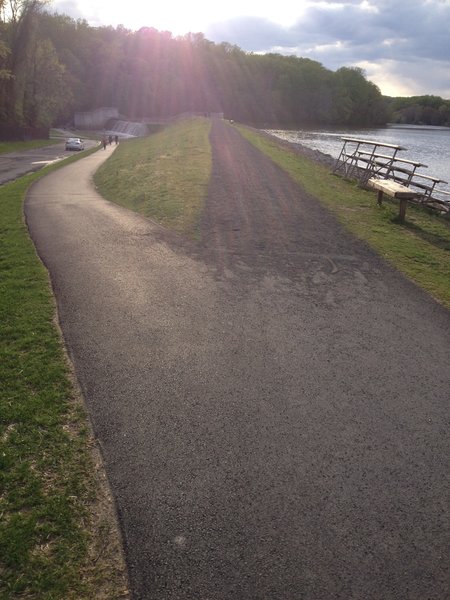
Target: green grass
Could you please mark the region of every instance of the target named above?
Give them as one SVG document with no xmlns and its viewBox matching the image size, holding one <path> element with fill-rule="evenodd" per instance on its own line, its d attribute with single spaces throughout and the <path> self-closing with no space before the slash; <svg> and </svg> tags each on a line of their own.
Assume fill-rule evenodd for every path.
<svg viewBox="0 0 450 600">
<path fill-rule="evenodd" d="M 307 192 L 319 200 L 333 212 L 341 223 L 358 237 L 366 242 L 394 266 L 424 289 L 445 306 L 450 308 L 450 223 L 445 219 L 410 205 L 407 210 L 406 221 L 404 225 L 397 222 L 398 204 L 387 200 L 379 208 L 375 192 L 363 190 L 353 183 L 332 175 L 329 169 L 291 151 L 266 136 L 242 126 L 236 126 L 243 136 L 268 156 L 291 176 Z"/>
<path fill-rule="evenodd" d="M 98 554 L 109 526 L 102 516 L 93 516 L 100 492 L 89 447 L 92 442 L 82 404 L 77 398 L 55 321 L 55 308 L 46 270 L 38 259 L 23 220 L 22 205 L 27 189 L 32 182 L 55 168 L 54 166 L 0 187 L 0 465 L 0 596 L 2 600 L 17 598 L 62 599 L 120 598 L 120 583 L 115 593 L 113 584 L 120 580 L 117 574 L 117 564 L 108 573 Z M 73 157 L 62 164 L 81 158 Z M 102 596 L 105 586 L 110 590 Z"/>
<path fill-rule="evenodd" d="M 28 141 L 6 142 L 0 142 L 0 154 L 20 151 L 29 150 L 46 146 L 54 145 L 61 140 L 51 139 L 49 140 L 34 140 Z"/>
<path fill-rule="evenodd" d="M 198 222 L 207 193 L 211 170 L 211 154 L 209 140 L 210 121 L 206 119 L 196 118 L 178 122 L 151 136 L 122 142 L 109 160 L 102 165 L 95 175 L 95 182 L 102 195 L 106 198 L 152 219 L 179 232 L 198 237 Z"/>
</svg>

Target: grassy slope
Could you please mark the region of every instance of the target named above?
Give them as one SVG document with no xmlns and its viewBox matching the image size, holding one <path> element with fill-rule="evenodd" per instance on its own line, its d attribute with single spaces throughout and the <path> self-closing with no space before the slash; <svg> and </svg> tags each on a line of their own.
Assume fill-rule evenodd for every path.
<svg viewBox="0 0 450 600">
<path fill-rule="evenodd" d="M 95 516 L 100 491 L 90 448 L 91 441 L 81 403 L 76 401 L 76 396 L 55 321 L 55 308 L 46 270 L 38 259 L 23 220 L 22 205 L 27 188 L 35 180 L 54 168 L 50 167 L 42 172 L 24 177 L 15 182 L 0 187 L 0 445 L 0 598 L 72 599 L 119 598 L 124 587 L 123 578 L 114 562 L 105 566 L 106 551 L 100 549 L 111 526 L 100 513 Z"/>
<path fill-rule="evenodd" d="M 211 170 L 211 154 L 208 140 L 210 123 L 207 119 L 196 118 L 181 121 L 150 137 L 122 142 L 109 160 L 100 167 L 95 176 L 95 182 L 101 192 L 106 198 L 142 214 L 178 231 L 197 237 L 199 216 L 206 196 Z"/>
<path fill-rule="evenodd" d="M 247 128 L 238 126 L 238 131 L 282 168 L 310 194 L 318 199 L 336 215 L 340 222 L 358 237 L 364 240 L 393 265 L 428 292 L 441 303 L 450 308 L 450 225 L 448 221 L 412 206 L 408 207 L 406 224 L 402 225 L 397 222 L 398 204 L 386 200 L 381 208 L 376 204 L 376 196 L 374 192 L 362 190 L 355 184 L 341 179 L 331 174 L 328 168 L 321 166 L 282 147 L 276 141 Z"/>
</svg>

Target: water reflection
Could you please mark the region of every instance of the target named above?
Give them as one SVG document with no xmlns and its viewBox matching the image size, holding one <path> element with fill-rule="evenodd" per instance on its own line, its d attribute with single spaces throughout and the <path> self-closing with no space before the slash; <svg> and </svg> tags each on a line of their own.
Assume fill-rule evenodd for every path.
<svg viewBox="0 0 450 600">
<path fill-rule="evenodd" d="M 450 128 L 394 125 L 385 128 L 373 129 L 342 129 L 330 131 L 326 130 L 301 130 L 295 131 L 273 130 L 267 130 L 267 132 L 289 142 L 302 144 L 310 148 L 318 150 L 337 158 L 342 146 L 341 137 L 345 136 L 372 140 L 400 145 L 408 149 L 399 153 L 399 157 L 421 162 L 429 166 L 426 168 L 421 168 L 416 172 L 440 178 L 450 183 Z M 439 188 L 450 191 L 450 184 L 439 184 Z"/>
</svg>

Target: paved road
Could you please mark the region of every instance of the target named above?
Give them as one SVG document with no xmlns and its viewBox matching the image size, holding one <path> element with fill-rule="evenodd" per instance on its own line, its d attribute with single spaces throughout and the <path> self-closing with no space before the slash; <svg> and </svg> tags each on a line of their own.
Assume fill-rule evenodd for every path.
<svg viewBox="0 0 450 600">
<path fill-rule="evenodd" d="M 109 151 L 97 153 L 40 180 L 32 189 L 26 204 L 26 218 L 38 251 L 51 273 L 63 329 L 103 452 L 123 531 L 133 597 L 148 600 L 367 600 L 443 600 L 448 594 L 448 397 L 449 313 L 341 229 L 332 217 L 237 135 L 214 129 L 214 175 L 203 227 L 210 232 L 201 246 L 186 242 L 146 220 L 100 198 L 89 183 L 90 175 Z M 227 187 L 232 211 L 214 219 L 214 193 L 235 177 L 235 187 Z M 268 219 L 264 188 L 273 194 L 273 217 Z M 276 226 L 284 243 L 272 242 L 265 228 Z M 240 249 L 238 230 L 246 230 L 246 244 Z M 285 233 L 291 212 L 297 223 Z M 264 215 L 253 228 L 250 223 L 263 209 Z M 262 181 L 256 188 L 253 167 Z M 234 197 L 242 210 L 237 218 Z M 286 225 L 276 225 L 282 214 Z"/>
<path fill-rule="evenodd" d="M 50 164 L 65 159 L 74 153 L 65 151 L 65 141 L 61 141 L 53 145 L 35 149 L 15 152 L 11 153 L 0 154 L 0 185 L 29 173 L 36 171 Z M 92 140 L 86 140 L 85 144 L 86 150 L 93 147 L 99 143 Z"/>
</svg>

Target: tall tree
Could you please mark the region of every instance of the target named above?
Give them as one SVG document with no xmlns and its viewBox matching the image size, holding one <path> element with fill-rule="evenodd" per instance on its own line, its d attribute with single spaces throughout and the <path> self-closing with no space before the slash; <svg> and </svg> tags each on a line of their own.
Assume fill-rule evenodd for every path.
<svg viewBox="0 0 450 600">
<path fill-rule="evenodd" d="M 63 112 L 65 107 L 70 101 L 72 96 L 66 75 L 65 67 L 59 61 L 52 43 L 47 39 L 37 39 L 35 45 L 32 62 L 32 70 L 29 75 L 25 89 L 23 110 L 25 122 L 35 127 L 49 127 L 53 124 L 55 117 Z"/>
<path fill-rule="evenodd" d="M 26 124 L 24 109 L 27 81 L 32 68 L 32 53 L 36 43 L 36 15 L 44 4 L 39 0 L 10 0 L 3 3 L 3 13 L 7 19 L 3 24 L 6 40 L 10 50 L 7 56 L 6 68 L 10 75 L 6 82 L 3 99 L 5 116 L 10 124 L 21 125 Z"/>
</svg>

